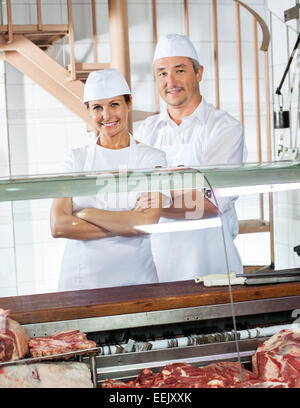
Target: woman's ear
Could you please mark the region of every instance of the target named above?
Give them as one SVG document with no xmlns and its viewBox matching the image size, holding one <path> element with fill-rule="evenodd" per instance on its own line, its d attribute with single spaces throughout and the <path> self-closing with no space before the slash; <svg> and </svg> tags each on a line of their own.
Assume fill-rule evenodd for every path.
<svg viewBox="0 0 300 408">
<path fill-rule="evenodd" d="M 130 99 L 127 105 L 128 105 L 128 111 L 130 112 L 132 109 L 132 95 L 129 95 L 129 99 Z"/>
<path fill-rule="evenodd" d="M 89 104 L 89 102 L 86 102 L 85 104 L 88 111 L 89 116 L 91 117 L 92 115 L 91 114 L 91 110 Z"/>
</svg>

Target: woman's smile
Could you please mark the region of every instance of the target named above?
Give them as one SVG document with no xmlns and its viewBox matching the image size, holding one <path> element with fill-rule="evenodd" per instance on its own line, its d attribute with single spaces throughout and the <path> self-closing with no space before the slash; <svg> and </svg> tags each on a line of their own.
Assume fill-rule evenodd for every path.
<svg viewBox="0 0 300 408">
<path fill-rule="evenodd" d="M 115 120 L 117 121 L 105 122 L 100 122 L 100 125 L 106 127 L 111 127 L 116 126 L 119 122 L 119 120 Z"/>
</svg>

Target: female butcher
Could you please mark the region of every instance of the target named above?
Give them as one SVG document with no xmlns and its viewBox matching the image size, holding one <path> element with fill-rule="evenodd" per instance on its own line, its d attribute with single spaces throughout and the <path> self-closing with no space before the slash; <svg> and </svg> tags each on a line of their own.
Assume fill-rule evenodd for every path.
<svg viewBox="0 0 300 408">
<path fill-rule="evenodd" d="M 151 283 L 159 281 L 151 253 L 150 236 L 137 231 L 133 226 L 158 223 L 162 207 L 169 206 L 168 194 L 152 193 L 151 198 L 157 203 L 153 207 L 141 210 L 139 202 L 147 199 L 146 194 L 132 192 L 68 198 L 57 198 L 53 200 L 50 220 L 52 236 L 56 238 L 67 238 L 66 248 L 63 256 L 58 290 L 63 291 Z M 152 168 L 166 165 L 165 153 L 157 149 L 136 142 L 128 130 L 128 115 L 132 106 L 132 99 L 129 87 L 121 73 L 115 69 L 107 69 L 90 73 L 84 89 L 84 100 L 99 135 L 91 144 L 73 149 L 66 158 L 64 165 L 64 172 L 108 171 L 122 169 Z"/>
</svg>

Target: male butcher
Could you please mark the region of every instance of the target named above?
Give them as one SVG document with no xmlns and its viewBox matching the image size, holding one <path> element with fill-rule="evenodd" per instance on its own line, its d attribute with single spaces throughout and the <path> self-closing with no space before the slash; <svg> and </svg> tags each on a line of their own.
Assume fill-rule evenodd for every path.
<svg viewBox="0 0 300 408">
<path fill-rule="evenodd" d="M 202 80 L 203 68 L 200 64 L 194 45 L 185 35 L 170 34 L 160 38 L 157 44 L 153 60 L 153 68 L 157 88 L 160 96 L 166 104 L 161 113 L 147 118 L 135 131 L 135 138 L 139 141 L 165 151 L 169 167 L 185 166 L 189 167 L 215 165 L 237 165 L 243 163 L 244 141 L 243 130 L 239 122 L 227 113 L 207 103 L 201 94 L 199 84 Z M 204 199 L 201 191 L 186 192 L 183 203 L 204 201 L 205 215 L 220 215 L 223 227 L 208 228 L 191 231 L 152 234 L 152 249 L 160 281 L 176 281 L 192 279 L 200 275 L 232 272 L 243 273 L 242 262 L 234 242 L 238 229 L 238 222 L 234 205 L 235 198 L 218 199 L 217 211 L 214 198 Z M 191 217 L 191 206 L 178 208 L 178 197 L 174 201 L 177 205 L 163 211 L 160 222 L 170 222 Z"/>
</svg>

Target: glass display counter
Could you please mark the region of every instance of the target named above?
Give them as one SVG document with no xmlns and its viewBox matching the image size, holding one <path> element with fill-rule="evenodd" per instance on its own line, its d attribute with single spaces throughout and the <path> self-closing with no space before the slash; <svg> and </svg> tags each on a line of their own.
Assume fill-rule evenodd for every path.
<svg viewBox="0 0 300 408">
<path fill-rule="evenodd" d="M 134 378 L 146 367 L 157 373 L 167 364 L 183 363 L 202 367 L 219 362 L 238 362 L 239 384 L 243 386 L 243 366 L 252 373 L 252 358 L 261 343 L 281 330 L 294 328 L 300 306 L 300 228 L 298 228 L 300 203 L 300 164 L 296 162 L 278 162 L 204 168 L 146 169 L 135 171 L 65 174 L 0 179 L 1 274 L 0 309 L 10 310 L 10 317 L 25 328 L 30 338 L 53 336 L 67 330 L 79 330 L 95 343 L 93 360 L 77 350 L 73 356 L 90 365 L 94 386 L 101 386 L 107 379 L 127 381 Z M 99 201 L 112 218 L 106 219 L 91 218 L 88 222 L 95 227 L 101 225 L 108 235 L 102 238 L 109 243 L 98 257 L 103 276 L 95 286 L 88 274 L 83 276 L 79 285 L 59 287 L 62 264 L 66 245 L 77 238 L 52 233 L 50 218 L 53 199 L 78 198 L 93 197 L 96 209 Z M 160 194 L 160 216 L 135 218 L 134 212 L 145 212 L 151 204 L 147 197 L 145 208 L 137 208 L 138 199 L 145 193 Z M 79 249 L 72 252 L 80 267 L 90 258 L 87 242 L 97 240 L 81 238 Z M 158 274 L 146 281 L 139 281 L 151 261 Z M 143 257 L 141 262 L 143 266 L 134 275 L 136 280 L 125 279 L 135 264 L 136 257 Z M 81 207 L 73 208 L 72 216 L 84 220 Z M 125 213 L 116 222 L 112 211 Z M 126 229 L 123 222 L 130 212 Z"/>
</svg>

